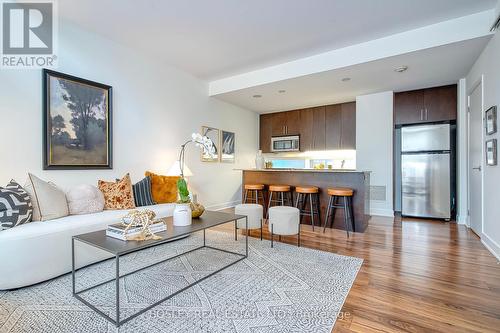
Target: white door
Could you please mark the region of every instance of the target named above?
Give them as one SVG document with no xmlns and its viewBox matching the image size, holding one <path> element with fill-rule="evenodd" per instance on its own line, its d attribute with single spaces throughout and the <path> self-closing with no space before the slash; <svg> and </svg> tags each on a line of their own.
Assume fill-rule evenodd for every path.
<svg viewBox="0 0 500 333">
<path fill-rule="evenodd" d="M 483 137 L 482 94 L 482 85 L 480 82 L 469 95 L 470 110 L 469 117 L 469 159 L 468 163 L 469 181 L 469 195 L 470 225 L 472 230 L 479 236 L 482 234 L 482 192 L 483 152 Z"/>
</svg>

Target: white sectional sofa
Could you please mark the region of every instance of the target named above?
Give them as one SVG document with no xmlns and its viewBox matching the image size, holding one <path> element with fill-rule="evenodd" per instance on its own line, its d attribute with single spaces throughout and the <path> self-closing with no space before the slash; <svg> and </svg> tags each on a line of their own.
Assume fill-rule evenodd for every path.
<svg viewBox="0 0 500 333">
<path fill-rule="evenodd" d="M 129 210 L 107 210 L 98 213 L 83 215 L 72 215 L 48 221 L 29 223 L 0 232 L 0 290 L 19 288 L 41 282 L 71 272 L 72 267 L 71 258 L 71 238 L 75 235 L 105 229 L 107 225 L 119 222 L 120 218 L 126 214 Z M 75 242 L 75 250 L 77 254 L 76 266 L 81 267 L 110 257 L 109 253 L 89 246 L 79 242 Z M 155 212 L 158 218 L 172 216 L 176 204 L 161 204 L 152 206 L 139 207 L 138 210 L 149 209 Z"/>
</svg>

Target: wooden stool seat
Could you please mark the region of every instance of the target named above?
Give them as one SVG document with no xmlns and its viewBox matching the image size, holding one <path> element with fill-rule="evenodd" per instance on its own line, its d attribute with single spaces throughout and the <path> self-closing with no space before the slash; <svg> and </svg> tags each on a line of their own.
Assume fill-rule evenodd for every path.
<svg viewBox="0 0 500 333">
<path fill-rule="evenodd" d="M 348 197 L 353 196 L 354 191 L 350 188 L 328 188 L 327 192 L 329 196 L 346 196 Z"/>
<path fill-rule="evenodd" d="M 263 190 L 265 187 L 265 185 L 261 184 L 245 184 L 244 187 L 245 190 Z"/>
<path fill-rule="evenodd" d="M 297 193 L 310 194 L 314 194 L 319 192 L 319 191 L 318 187 L 310 186 L 297 186 L 295 189 L 295 190 Z"/>
<path fill-rule="evenodd" d="M 269 191 L 272 192 L 289 192 L 291 190 L 289 185 L 270 185 L 269 187 Z"/>
</svg>

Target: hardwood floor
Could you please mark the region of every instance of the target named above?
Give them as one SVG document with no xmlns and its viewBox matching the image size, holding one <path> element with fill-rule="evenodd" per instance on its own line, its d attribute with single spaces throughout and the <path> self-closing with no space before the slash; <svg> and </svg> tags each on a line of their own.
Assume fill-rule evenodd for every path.
<svg viewBox="0 0 500 333">
<path fill-rule="evenodd" d="M 339 316 L 333 332 L 500 332 L 500 266 L 496 259 L 485 249 L 476 235 L 465 227 L 454 223 L 407 219 L 395 223 L 391 218 L 373 217 L 366 232 L 353 234 L 348 240 L 344 231 L 327 229 L 325 234 L 316 227 L 314 233 L 309 225 L 302 225 L 301 238 L 302 246 L 362 258 L 364 262 Z M 296 237 L 284 237 L 281 241 L 296 245 Z M 254 231 L 250 234 L 256 237 L 260 234 Z M 221 230 L 234 231 L 228 226 Z M 264 236 L 269 239 L 269 234 L 265 231 Z"/>
</svg>

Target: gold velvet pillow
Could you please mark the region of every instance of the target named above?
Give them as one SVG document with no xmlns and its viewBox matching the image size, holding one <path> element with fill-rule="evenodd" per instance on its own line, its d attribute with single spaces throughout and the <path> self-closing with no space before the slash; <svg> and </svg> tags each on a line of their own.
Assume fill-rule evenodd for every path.
<svg viewBox="0 0 500 333">
<path fill-rule="evenodd" d="M 151 190 L 153 199 L 157 204 L 164 203 L 171 203 L 176 202 L 178 198 L 177 187 L 177 182 L 180 177 L 176 176 L 167 176 L 159 175 L 146 171 L 145 176 L 151 178 Z"/>
<path fill-rule="evenodd" d="M 98 187 L 104 195 L 105 205 L 104 209 L 110 210 L 113 209 L 131 209 L 135 208 L 133 192 L 131 181 L 129 174 L 126 174 L 122 179 L 115 182 L 110 182 L 99 180 L 98 183 Z"/>
</svg>

